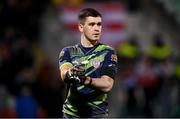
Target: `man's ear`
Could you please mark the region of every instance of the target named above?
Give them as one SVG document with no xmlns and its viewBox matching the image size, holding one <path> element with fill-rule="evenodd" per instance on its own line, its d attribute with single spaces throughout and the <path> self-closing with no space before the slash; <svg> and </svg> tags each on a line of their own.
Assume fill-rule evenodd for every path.
<svg viewBox="0 0 180 119">
<path fill-rule="evenodd" d="M 83 25 L 79 23 L 78 26 L 80 32 L 83 32 Z"/>
</svg>

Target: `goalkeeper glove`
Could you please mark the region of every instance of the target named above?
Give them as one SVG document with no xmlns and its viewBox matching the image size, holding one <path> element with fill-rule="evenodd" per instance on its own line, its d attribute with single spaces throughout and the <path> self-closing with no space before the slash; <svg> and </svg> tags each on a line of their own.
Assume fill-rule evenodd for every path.
<svg viewBox="0 0 180 119">
<path fill-rule="evenodd" d="M 66 72 L 65 76 L 65 80 L 63 80 L 67 83 L 76 83 L 74 82 L 78 83 L 82 83 L 85 81 L 83 79 L 85 78 L 84 73 L 84 68 L 80 65 L 77 65 L 73 66 L 70 70 Z"/>
</svg>

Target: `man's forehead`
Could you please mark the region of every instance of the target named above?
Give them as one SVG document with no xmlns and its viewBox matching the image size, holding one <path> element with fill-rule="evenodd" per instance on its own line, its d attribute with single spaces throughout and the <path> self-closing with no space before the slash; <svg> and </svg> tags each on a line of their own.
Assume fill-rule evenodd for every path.
<svg viewBox="0 0 180 119">
<path fill-rule="evenodd" d="M 89 22 L 87 23 L 92 22 L 97 22 L 97 23 L 102 21 L 101 17 L 97 16 L 99 17 L 95 17 L 89 16 L 88 18 L 87 16 L 85 22 Z"/>
</svg>

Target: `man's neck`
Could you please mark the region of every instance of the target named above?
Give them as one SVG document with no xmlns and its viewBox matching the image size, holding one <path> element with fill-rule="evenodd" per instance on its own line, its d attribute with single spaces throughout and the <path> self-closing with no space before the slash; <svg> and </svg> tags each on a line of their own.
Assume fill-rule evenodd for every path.
<svg viewBox="0 0 180 119">
<path fill-rule="evenodd" d="M 94 45 L 95 45 L 99 42 L 97 41 L 90 41 L 87 39 L 83 37 L 81 37 L 81 43 L 83 47 L 88 47 L 86 48 L 90 47 L 94 47 Z"/>
</svg>

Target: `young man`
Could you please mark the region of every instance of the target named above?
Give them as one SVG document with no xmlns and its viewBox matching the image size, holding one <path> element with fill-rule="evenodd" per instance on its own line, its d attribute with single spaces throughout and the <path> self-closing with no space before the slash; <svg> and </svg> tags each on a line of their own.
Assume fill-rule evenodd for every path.
<svg viewBox="0 0 180 119">
<path fill-rule="evenodd" d="M 108 107 L 107 96 L 108 92 L 111 90 L 114 82 L 114 77 L 117 71 L 117 56 L 113 48 L 107 45 L 99 43 L 100 38 L 102 29 L 102 19 L 100 13 L 94 9 L 90 8 L 86 8 L 81 10 L 78 17 L 79 19 L 79 23 L 78 27 L 81 34 L 81 42 L 73 46 L 65 47 L 61 52 L 59 56 L 59 64 L 61 79 L 69 85 L 67 97 L 65 101 L 63 106 L 63 110 L 64 118 L 77 118 L 81 117 L 92 118 L 103 118 L 108 116 L 108 112 L 107 105 Z"/>
</svg>

